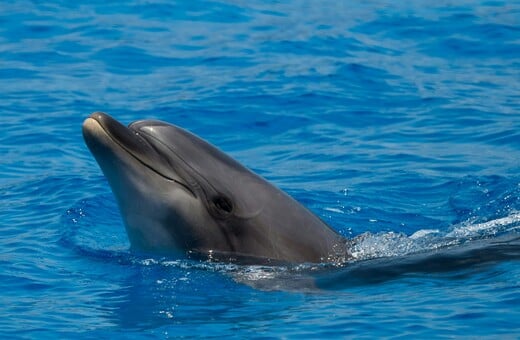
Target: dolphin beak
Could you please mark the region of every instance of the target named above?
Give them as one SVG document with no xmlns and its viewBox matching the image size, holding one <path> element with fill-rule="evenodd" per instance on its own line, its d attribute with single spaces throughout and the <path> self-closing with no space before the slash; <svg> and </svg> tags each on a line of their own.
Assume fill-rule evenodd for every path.
<svg viewBox="0 0 520 340">
<path fill-rule="evenodd" d="M 98 141 L 101 133 L 103 133 L 108 136 L 111 140 L 127 151 L 132 154 L 140 153 L 147 150 L 152 148 L 148 144 L 133 131 L 105 113 L 99 112 L 94 112 L 83 122 L 83 135 L 85 140 L 90 149 L 93 142 Z"/>
<path fill-rule="evenodd" d="M 133 163 L 149 169 L 165 179 L 175 182 L 181 186 L 195 197 L 198 197 L 195 193 L 176 171 L 174 166 L 149 143 L 137 129 L 132 128 L 133 123 L 128 128 L 110 116 L 102 112 L 94 112 L 84 121 L 82 129 L 85 142 L 101 167 L 103 171 L 112 167 L 112 163 L 116 160 L 126 158 L 133 159 Z"/>
</svg>

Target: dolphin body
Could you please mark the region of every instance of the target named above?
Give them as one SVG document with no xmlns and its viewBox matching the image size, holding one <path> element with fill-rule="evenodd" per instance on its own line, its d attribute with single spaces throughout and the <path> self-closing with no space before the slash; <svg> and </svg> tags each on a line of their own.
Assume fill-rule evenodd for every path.
<svg viewBox="0 0 520 340">
<path fill-rule="evenodd" d="M 349 241 L 338 234 L 315 215 L 289 196 L 212 145 L 187 131 L 174 125 L 155 120 L 143 120 L 135 122 L 126 127 L 105 113 L 95 112 L 83 122 L 83 134 L 85 142 L 97 161 L 109 183 L 118 203 L 132 248 L 142 251 L 169 254 L 196 254 L 220 260 L 237 260 L 246 259 L 255 263 L 297 263 L 342 262 L 350 257 L 348 250 Z"/>
</svg>

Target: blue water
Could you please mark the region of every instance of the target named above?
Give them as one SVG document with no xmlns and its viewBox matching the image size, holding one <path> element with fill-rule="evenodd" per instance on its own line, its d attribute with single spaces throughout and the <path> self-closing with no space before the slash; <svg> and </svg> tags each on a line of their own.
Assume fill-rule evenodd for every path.
<svg viewBox="0 0 520 340">
<path fill-rule="evenodd" d="M 360 4 L 344 1 L 132 1 L 1 1 L 0 14 L 0 338 L 164 338 L 184 336 L 355 338 L 401 337 L 488 337 L 515 338 L 520 336 L 520 3 L 516 1 L 365 1 Z M 92 111 L 103 110 L 125 123 L 144 118 L 156 118 L 180 125 L 208 140 L 298 199 L 343 235 L 356 239 L 353 261 L 339 266 L 264 267 L 147 256 L 131 252 L 117 206 L 105 179 L 82 141 L 81 123 Z"/>
</svg>

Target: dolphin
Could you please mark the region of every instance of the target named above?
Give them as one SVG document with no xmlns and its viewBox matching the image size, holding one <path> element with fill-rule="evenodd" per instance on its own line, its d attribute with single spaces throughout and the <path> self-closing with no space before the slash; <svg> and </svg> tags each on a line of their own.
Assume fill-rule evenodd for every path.
<svg viewBox="0 0 520 340">
<path fill-rule="evenodd" d="M 127 127 L 105 113 L 95 112 L 84 121 L 82 131 L 86 143 L 108 181 L 118 204 L 132 249 L 139 251 L 188 256 L 195 254 L 211 259 L 238 261 L 242 259 L 256 263 L 298 263 L 345 262 L 349 257 L 349 242 L 307 209 L 291 197 L 214 146 L 182 128 L 157 120 L 141 120 L 132 123 Z"/>
</svg>

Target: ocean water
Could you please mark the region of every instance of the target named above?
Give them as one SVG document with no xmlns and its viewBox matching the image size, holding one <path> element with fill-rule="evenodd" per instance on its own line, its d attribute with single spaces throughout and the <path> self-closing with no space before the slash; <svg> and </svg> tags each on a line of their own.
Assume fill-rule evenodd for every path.
<svg viewBox="0 0 520 340">
<path fill-rule="evenodd" d="M 252 337 L 369 338 L 409 336 L 415 338 L 463 337 L 518 338 L 520 334 L 520 7 L 519 1 L 293 1 L 9 1 L 0 2 L 0 334 L 2 338 L 99 338 Z M 169 121 L 200 135 L 292 195 L 344 236 L 356 239 L 353 261 L 335 265 L 260 266 L 207 262 L 132 253 L 113 195 L 81 136 L 81 122 L 93 111 L 105 111 L 126 124 L 145 117 Z"/>
</svg>

